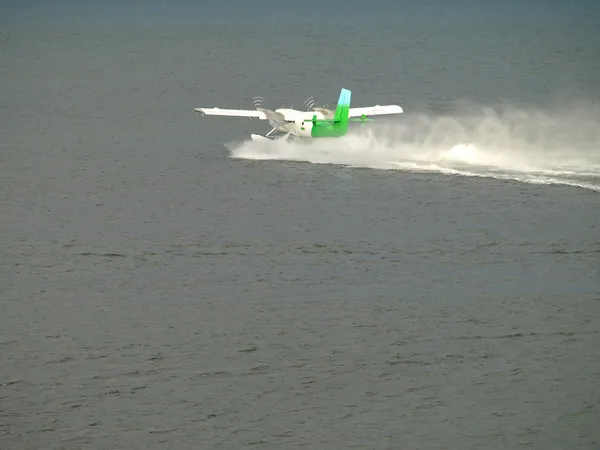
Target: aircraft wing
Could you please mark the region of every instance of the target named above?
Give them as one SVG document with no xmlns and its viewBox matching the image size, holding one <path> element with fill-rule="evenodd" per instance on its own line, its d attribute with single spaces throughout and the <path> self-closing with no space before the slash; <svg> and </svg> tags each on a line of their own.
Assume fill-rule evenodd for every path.
<svg viewBox="0 0 600 450">
<path fill-rule="evenodd" d="M 377 106 L 365 107 L 350 108 L 349 113 L 349 117 L 359 117 L 363 115 L 367 116 L 382 115 L 398 114 L 403 113 L 403 109 L 397 105 L 375 105 Z"/>
<path fill-rule="evenodd" d="M 219 108 L 195 108 L 194 111 L 199 112 L 206 115 L 238 117 L 255 118 L 263 120 L 267 120 L 267 116 L 264 111 L 252 110 L 223 109 Z"/>
</svg>

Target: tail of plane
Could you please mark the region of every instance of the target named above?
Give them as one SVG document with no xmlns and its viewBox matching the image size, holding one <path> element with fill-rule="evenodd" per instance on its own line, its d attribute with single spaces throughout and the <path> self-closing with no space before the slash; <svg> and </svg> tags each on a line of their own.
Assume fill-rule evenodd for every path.
<svg viewBox="0 0 600 450">
<path fill-rule="evenodd" d="M 342 88 L 333 119 L 317 120 L 317 114 L 313 115 L 312 122 L 313 126 L 311 130 L 311 137 L 337 137 L 345 135 L 348 129 L 349 121 L 351 95 L 351 91 Z"/>
<path fill-rule="evenodd" d="M 342 87 L 334 116 L 334 122 L 340 122 L 347 126 L 349 117 L 349 113 L 351 100 L 351 91 L 343 88 Z"/>
</svg>

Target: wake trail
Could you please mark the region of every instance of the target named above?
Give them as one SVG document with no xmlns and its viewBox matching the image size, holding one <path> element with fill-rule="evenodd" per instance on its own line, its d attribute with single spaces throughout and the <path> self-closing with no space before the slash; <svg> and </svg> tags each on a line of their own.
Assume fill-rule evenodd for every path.
<svg viewBox="0 0 600 450">
<path fill-rule="evenodd" d="M 232 157 L 256 160 L 282 160 L 412 172 L 431 172 L 454 176 L 483 177 L 541 185 L 564 185 L 600 192 L 600 106 L 579 103 L 549 111 L 511 107 L 489 108 L 469 106 L 465 112 L 444 116 L 433 116 L 421 114 L 405 114 L 402 118 L 391 121 L 380 121 L 367 127 L 356 126 L 348 135 L 341 138 L 286 142 L 271 141 L 267 142 L 248 141 L 228 145 Z"/>
</svg>

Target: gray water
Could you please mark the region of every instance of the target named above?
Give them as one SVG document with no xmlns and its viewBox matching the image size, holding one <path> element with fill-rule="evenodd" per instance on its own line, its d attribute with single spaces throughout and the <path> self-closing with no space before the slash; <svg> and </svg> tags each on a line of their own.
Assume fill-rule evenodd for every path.
<svg viewBox="0 0 600 450">
<path fill-rule="evenodd" d="M 593 449 L 600 449 L 600 377 L 598 317 L 600 310 L 600 14 L 596 2 L 458 2 L 452 6 L 444 2 L 306 2 L 288 7 L 274 2 L 220 6 L 218 2 L 116 3 L 60 2 L 60 6 L 32 1 L 2 6 L 1 63 L 0 449 L 160 448 Z M 399 103 L 406 114 L 353 129 L 349 136 L 334 142 L 261 145 L 247 142 L 249 133 L 269 131 L 261 122 L 196 116 L 192 109 L 201 106 L 252 108 L 251 96 L 263 95 L 268 108 L 292 104 L 301 109 L 307 95 L 333 105 L 342 86 L 353 90 L 353 105 Z"/>
</svg>

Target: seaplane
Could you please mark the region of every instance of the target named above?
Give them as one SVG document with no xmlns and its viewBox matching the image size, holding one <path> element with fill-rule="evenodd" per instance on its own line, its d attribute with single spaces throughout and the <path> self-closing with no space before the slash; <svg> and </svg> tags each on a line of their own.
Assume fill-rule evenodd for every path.
<svg viewBox="0 0 600 450">
<path fill-rule="evenodd" d="M 308 110 L 304 111 L 288 108 L 281 108 L 273 110 L 262 108 L 262 97 L 254 97 L 255 110 L 208 108 L 195 108 L 194 111 L 209 116 L 221 116 L 242 117 L 267 121 L 272 128 L 266 135 L 251 134 L 251 138 L 256 141 L 275 140 L 286 140 L 290 138 L 335 138 L 347 134 L 350 122 L 364 122 L 372 121 L 371 116 L 399 114 L 404 110 L 398 105 L 381 105 L 350 108 L 351 98 L 351 91 L 342 87 L 335 111 L 322 107 L 317 107 L 313 97 L 309 97 L 305 103 Z"/>
</svg>

